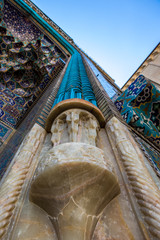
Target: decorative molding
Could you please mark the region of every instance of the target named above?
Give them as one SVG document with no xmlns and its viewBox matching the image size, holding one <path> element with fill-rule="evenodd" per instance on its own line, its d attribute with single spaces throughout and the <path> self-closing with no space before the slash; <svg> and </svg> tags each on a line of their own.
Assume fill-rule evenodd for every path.
<svg viewBox="0 0 160 240">
<path fill-rule="evenodd" d="M 7 176 L 4 176 L 4 179 L 2 179 L 2 183 L 0 189 L 0 237 L 2 237 L 6 232 L 10 222 L 14 213 L 14 210 L 17 204 L 19 196 L 20 196 L 22 189 L 23 186 L 26 179 L 35 155 L 40 149 L 45 137 L 46 133 L 46 131 L 41 127 L 37 124 L 35 124 L 24 141 L 24 143 L 20 151 L 15 157 L 13 160 L 13 164 Z"/>
<path fill-rule="evenodd" d="M 51 128 L 52 137 L 51 140 L 53 144 L 53 146 L 56 146 L 62 143 L 69 142 L 83 142 L 91 145 L 96 146 L 97 133 L 99 128 L 100 128 L 99 124 L 95 117 L 90 113 L 88 111 L 77 109 L 71 109 L 73 110 L 68 110 L 59 115 L 54 121 Z"/>
<path fill-rule="evenodd" d="M 46 103 L 37 120 L 37 123 L 44 128 L 45 128 L 45 126 L 46 120 L 51 110 L 57 94 L 59 88 L 65 73 L 68 66 L 69 62 L 71 58 L 69 58 L 66 63 L 63 69 L 60 73 L 61 74 L 57 76 L 55 80 L 54 78 L 54 88 L 52 84 L 52 87 L 53 89 Z"/>
<path fill-rule="evenodd" d="M 95 116 L 99 123 L 101 127 L 104 127 L 105 125 L 105 119 L 102 113 L 99 108 L 94 105 L 88 101 L 82 99 L 74 98 L 72 99 L 70 99 L 64 100 L 55 105 L 51 110 L 46 121 L 46 125 L 45 128 L 47 132 L 50 132 L 51 127 L 53 122 L 58 115 L 65 111 L 69 109 L 81 109 L 85 110 L 89 112 L 93 115 Z"/>
<path fill-rule="evenodd" d="M 155 239 L 155 237 L 159 239 L 160 237 L 160 193 L 158 189 L 146 168 L 142 161 L 143 161 L 143 156 L 140 151 L 136 151 L 134 144 L 134 140 L 132 140 L 132 137 L 127 129 L 117 118 L 113 117 L 106 125 L 106 130 L 110 139 L 111 139 L 112 147 L 114 152 L 117 153 L 120 159 L 123 163 L 123 166 L 129 182 L 132 188 L 131 188 L 133 192 L 139 207 L 141 213 L 148 230 L 152 237 Z"/>
</svg>

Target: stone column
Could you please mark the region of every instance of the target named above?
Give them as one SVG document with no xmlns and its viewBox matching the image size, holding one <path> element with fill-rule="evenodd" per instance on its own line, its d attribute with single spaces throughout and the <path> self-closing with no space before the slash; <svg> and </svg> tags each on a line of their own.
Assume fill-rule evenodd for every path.
<svg viewBox="0 0 160 240">
<path fill-rule="evenodd" d="M 129 194 L 133 193 L 134 197 L 132 201 L 133 205 L 139 221 L 141 228 L 144 233 L 145 239 L 160 239 L 160 192 L 154 181 L 148 171 L 144 163 L 144 157 L 137 147 L 135 142 L 133 138 L 125 125 L 124 125 L 115 117 L 109 120 L 106 125 L 106 130 L 110 139 L 112 147 L 118 162 L 123 170 L 123 175 L 128 179 L 128 183 L 126 187 L 129 188 Z"/>
<path fill-rule="evenodd" d="M 20 204 L 19 200 L 21 195 L 25 195 L 25 188 L 28 186 L 37 165 L 38 158 L 37 156 L 41 148 L 46 135 L 46 131 L 41 127 L 37 124 L 35 124 L 25 139 L 21 147 L 13 160 L 13 164 L 9 167 L 9 171 L 3 179 L 0 188 L 0 239 L 10 239 L 9 235 L 11 231 L 12 227 L 8 228 L 10 224 L 14 225 L 15 220 L 19 210 Z"/>
<path fill-rule="evenodd" d="M 59 240 L 70 240 L 74 239 L 79 240 L 87 240 L 91 239 L 97 222 L 103 210 L 112 199 L 119 194 L 120 190 L 116 177 L 114 176 L 112 168 L 104 157 L 104 154 L 102 150 L 96 147 L 97 136 L 100 128 L 104 123 L 104 119 L 99 109 L 87 101 L 76 99 L 61 102 L 55 106 L 49 116 L 46 129 L 52 133 L 52 137 L 51 139 L 53 146 L 46 155 L 40 162 L 38 166 L 35 179 L 31 186 L 30 193 L 30 201 L 36 204 L 48 213 L 56 231 Z"/>
</svg>

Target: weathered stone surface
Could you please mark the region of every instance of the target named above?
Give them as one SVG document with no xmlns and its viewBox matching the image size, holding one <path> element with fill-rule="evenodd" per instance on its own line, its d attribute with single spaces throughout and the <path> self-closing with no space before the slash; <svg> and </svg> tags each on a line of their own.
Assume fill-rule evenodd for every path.
<svg viewBox="0 0 160 240">
<path fill-rule="evenodd" d="M 32 185 L 30 193 L 30 200 L 35 203 L 47 212 L 53 219 L 54 224 L 59 237 L 59 239 L 71 240 L 72 239 L 91 239 L 94 229 L 100 215 L 105 207 L 119 192 L 119 186 L 116 179 L 112 173 L 106 169 L 98 166 L 98 165 L 85 162 L 80 162 L 71 162 L 62 164 L 58 164 L 45 170 L 42 174 L 38 176 Z"/>
<path fill-rule="evenodd" d="M 58 239 L 70 240 L 73 239 L 91 239 L 97 222 L 104 208 L 120 191 L 117 180 L 112 172 L 113 170 L 110 164 L 105 161 L 103 151 L 95 146 L 89 144 L 78 142 L 78 137 L 79 135 L 82 136 L 84 131 L 87 137 L 79 137 L 82 141 L 94 144 L 97 133 L 98 122 L 91 114 L 83 110 L 74 109 L 73 112 L 67 111 L 61 114 L 54 122 L 52 126 L 52 136 L 51 141 L 55 144 L 55 139 L 59 139 L 56 143 L 60 144 L 52 148 L 48 152 L 39 164 L 36 173 L 37 177 L 32 184 L 30 192 L 30 201 L 35 203 L 47 212 L 51 218 L 57 233 Z M 65 132 L 64 136 L 68 136 L 67 140 L 72 142 L 61 144 L 59 143 L 64 139 L 62 132 Z M 94 141 L 90 141 L 89 126 L 94 132 Z M 80 122 L 83 118 L 83 124 Z"/>
<path fill-rule="evenodd" d="M 20 220 L 16 226 L 15 230 L 13 233 L 12 240 L 34 240 L 57 240 L 56 234 L 52 225 L 49 219 L 49 218 L 43 210 L 34 204 L 30 203 L 24 205 L 21 215 Z"/>
<path fill-rule="evenodd" d="M 61 114 L 63 112 L 70 109 L 79 109 L 88 111 L 88 113 L 90 113 L 95 116 L 99 123 L 101 127 L 104 127 L 105 125 L 105 119 L 102 113 L 99 108 L 98 108 L 94 105 L 88 101 L 82 99 L 74 98 L 72 99 L 70 99 L 64 100 L 55 105 L 55 106 L 51 111 L 48 117 L 46 122 L 46 126 L 45 128 L 47 132 L 50 132 L 51 127 L 53 122 L 57 116 Z"/>
<path fill-rule="evenodd" d="M 41 160 L 37 168 L 37 173 L 35 174 L 39 175 L 42 171 L 55 165 L 55 164 L 59 164 L 78 161 L 79 162 L 88 162 L 94 164 L 95 164 L 112 172 L 113 170 L 112 166 L 110 165 L 108 161 L 105 161 L 104 156 L 103 150 L 100 149 L 91 145 L 82 143 L 64 143 L 66 144 L 61 144 L 55 147 L 51 148 Z"/>
<path fill-rule="evenodd" d="M 95 116 L 88 112 L 88 111 L 80 109 L 72 109 L 64 112 L 59 115 L 54 121 L 51 127 L 52 138 L 51 139 L 53 146 L 56 146 L 63 143 L 70 142 L 81 142 L 96 146 L 97 134 L 98 131 L 100 127 L 99 123 L 95 117 Z"/>
<path fill-rule="evenodd" d="M 94 115 L 83 109 L 73 109 L 65 111 L 64 110 L 55 118 L 53 123 L 50 122 L 52 135 L 51 139 L 53 146 L 40 161 L 36 173 L 37 177 L 31 186 L 30 193 L 30 200 L 45 210 L 50 217 L 55 228 L 59 240 L 68 240 L 75 239 L 80 240 L 91 239 L 97 222 L 103 210 L 112 199 L 119 194 L 120 190 L 117 180 L 112 171 L 112 167 L 104 161 L 104 155 L 102 150 L 96 147 L 97 141 L 97 135 L 100 125 Z M 86 107 L 85 102 L 80 103 Z M 101 119 L 101 114 L 99 119 Z"/>
<path fill-rule="evenodd" d="M 85 110 L 79 109 L 72 109 L 61 113 L 54 121 L 51 128 L 51 132 L 46 139 L 46 144 L 42 149 L 42 157 L 39 158 L 39 163 L 29 193 L 29 200 L 41 208 L 37 208 L 29 202 L 28 197 L 25 201 L 23 209 L 17 222 L 12 235 L 12 239 L 29 238 L 39 239 L 39 234 L 42 230 L 38 225 L 44 224 L 44 230 L 43 235 L 45 239 L 49 239 L 70 240 L 74 239 L 83 240 L 88 240 L 92 238 L 96 225 L 105 207 L 113 198 L 119 194 L 120 190 L 119 185 L 115 176 L 111 165 L 108 160 L 104 158 L 104 153 L 101 149 L 96 147 L 98 134 L 100 126 L 95 116 Z M 25 148 L 26 151 L 30 151 L 31 147 L 36 144 L 33 137 Z M 56 238 L 53 225 L 56 232 L 57 236 Z M 32 219 L 35 224 L 31 225 Z M 53 147 L 51 145 L 52 141 Z"/>
<path fill-rule="evenodd" d="M 126 214 L 130 214 L 131 213 L 127 211 L 129 209 L 126 209 L 126 213 L 125 212 L 124 210 L 122 213 L 122 209 L 120 205 L 119 199 L 121 195 L 119 195 L 118 198 L 114 199 L 106 208 L 97 224 L 92 240 L 135 240 L 135 239 L 139 240 L 143 240 L 143 237 L 140 233 L 138 236 L 139 231 L 135 232 L 134 233 L 134 228 L 136 223 L 131 218 L 130 222 L 126 222 L 124 216 Z M 133 221 L 131 230 L 129 227 L 131 221 Z M 134 214 L 132 217 L 134 218 Z"/>
<path fill-rule="evenodd" d="M 94 231 L 93 240 L 133 240 L 133 239 L 137 240 L 141 240 L 145 239 L 142 231 L 136 216 L 129 196 L 130 192 L 128 192 L 126 187 L 129 184 L 126 178 L 122 178 L 124 169 L 118 165 L 114 154 L 114 150 L 116 150 L 116 146 L 111 147 L 108 136 L 106 133 L 105 129 L 101 129 L 98 135 L 98 144 L 97 146 L 101 148 L 104 152 L 104 159 L 111 164 L 114 169 L 114 171 L 119 183 L 121 191 L 120 195 L 111 201 L 104 210 L 102 215 L 99 220 Z M 107 133 L 110 135 L 110 132 Z"/>
</svg>

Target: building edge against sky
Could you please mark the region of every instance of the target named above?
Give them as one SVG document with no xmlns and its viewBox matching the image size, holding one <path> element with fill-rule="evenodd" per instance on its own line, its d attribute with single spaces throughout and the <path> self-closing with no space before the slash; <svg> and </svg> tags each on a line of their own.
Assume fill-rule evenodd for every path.
<svg viewBox="0 0 160 240">
<path fill-rule="evenodd" d="M 0 28 L 0 50 L 1 54 L 0 63 L 1 91 L 0 134 L 1 146 L 0 169 L 2 178 L 0 188 L 0 235 L 2 239 L 62 239 L 66 240 L 77 239 L 95 240 L 112 239 L 160 239 L 160 226 L 160 184 L 159 180 L 160 172 L 160 133 L 160 120 L 159 61 L 159 44 L 133 75 L 123 88 L 124 92 L 117 86 L 109 75 L 83 51 L 77 47 L 72 38 L 68 35 L 29 0 L 0 0 L 1 11 Z"/>
</svg>

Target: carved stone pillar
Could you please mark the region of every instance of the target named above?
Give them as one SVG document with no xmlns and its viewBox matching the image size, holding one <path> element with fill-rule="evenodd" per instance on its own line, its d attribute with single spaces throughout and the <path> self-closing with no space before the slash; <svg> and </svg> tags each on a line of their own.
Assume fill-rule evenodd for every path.
<svg viewBox="0 0 160 240">
<path fill-rule="evenodd" d="M 0 239 L 10 239 L 9 235 L 12 230 L 8 229 L 12 220 L 12 225 L 16 219 L 16 213 L 18 215 L 17 206 L 20 205 L 19 200 L 20 196 L 24 194 L 24 192 L 22 192 L 24 185 L 27 186 L 30 180 L 37 165 L 37 159 L 36 155 L 37 155 L 41 148 L 46 135 L 46 131 L 41 127 L 37 124 L 35 124 L 25 139 L 19 150 L 15 156 L 13 161 L 13 165 L 11 165 L 8 174 L 4 178 L 2 182 L 0 188 Z"/>
<path fill-rule="evenodd" d="M 116 177 L 114 176 L 112 168 L 104 157 L 103 151 L 96 147 L 97 136 L 101 125 L 104 125 L 104 120 L 102 115 L 98 108 L 84 100 L 77 102 L 76 107 L 74 99 L 65 101 L 59 104 L 54 108 L 49 116 L 47 130 L 52 132 L 52 137 L 51 139 L 53 146 L 46 155 L 40 162 L 36 173 L 36 177 L 31 187 L 30 194 L 30 200 L 46 211 L 50 218 L 54 226 L 59 240 L 70 240 L 74 239 L 78 240 L 91 239 L 97 222 L 103 210 L 112 199 L 119 194 L 120 190 Z"/>
<path fill-rule="evenodd" d="M 159 190 L 144 164 L 143 155 L 137 148 L 134 140 L 127 128 L 114 116 L 106 125 L 106 130 L 109 136 L 110 140 L 112 144 L 112 148 L 116 155 L 118 160 L 123 167 L 123 171 L 125 175 L 128 179 L 130 192 L 132 191 L 135 197 L 134 201 L 137 203 L 140 211 L 140 217 L 137 213 L 138 218 L 146 239 L 160 239 L 160 192 Z M 137 212 L 137 207 L 135 207 L 135 211 Z"/>
</svg>

